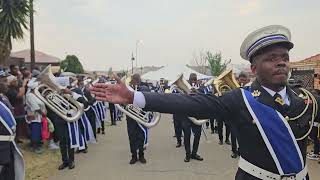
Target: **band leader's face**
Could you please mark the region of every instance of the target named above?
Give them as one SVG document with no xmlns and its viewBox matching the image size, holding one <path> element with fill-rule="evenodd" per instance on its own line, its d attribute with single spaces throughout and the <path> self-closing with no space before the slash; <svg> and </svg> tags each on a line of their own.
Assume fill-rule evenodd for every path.
<svg viewBox="0 0 320 180">
<path fill-rule="evenodd" d="M 287 83 L 289 71 L 289 52 L 287 48 L 279 46 L 272 46 L 274 47 L 269 47 L 262 53 L 254 58 L 251 67 L 253 73 L 256 74 L 257 78 L 260 82 L 260 83 L 264 85 L 277 86 L 285 86 Z"/>
</svg>

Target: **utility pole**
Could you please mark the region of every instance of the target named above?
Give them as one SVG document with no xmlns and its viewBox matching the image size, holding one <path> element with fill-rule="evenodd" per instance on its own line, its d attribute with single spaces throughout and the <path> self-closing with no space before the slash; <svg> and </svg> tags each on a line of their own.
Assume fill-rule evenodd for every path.
<svg viewBox="0 0 320 180">
<path fill-rule="evenodd" d="M 33 16 L 34 12 L 33 7 L 33 0 L 29 0 L 30 6 L 30 54 L 31 66 L 30 64 L 31 71 L 34 69 L 35 65 L 35 53 L 34 36 L 34 21 Z"/>
<path fill-rule="evenodd" d="M 131 59 L 132 63 L 132 76 L 133 74 L 133 63 L 135 59 L 133 55 L 133 52 L 132 55 Z"/>
</svg>

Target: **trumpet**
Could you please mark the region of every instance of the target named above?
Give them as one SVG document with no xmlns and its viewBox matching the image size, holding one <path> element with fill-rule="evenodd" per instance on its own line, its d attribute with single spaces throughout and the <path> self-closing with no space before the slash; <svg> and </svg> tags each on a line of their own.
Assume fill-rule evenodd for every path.
<svg viewBox="0 0 320 180">
<path fill-rule="evenodd" d="M 39 86 L 36 87 L 34 91 L 36 96 L 42 101 L 46 104 L 46 106 L 67 122 L 72 122 L 78 120 L 82 115 L 84 111 L 83 106 L 83 105 L 75 100 L 74 100 L 72 96 L 68 94 L 59 94 L 63 88 L 62 86 L 55 82 L 54 78 L 55 78 L 51 70 L 51 65 L 48 65 L 41 73 L 35 81 L 39 82 Z"/>
<path fill-rule="evenodd" d="M 191 93 L 193 88 L 197 89 L 196 88 L 196 87 L 191 86 L 183 77 L 183 74 L 182 74 L 178 76 L 177 80 L 174 81 L 171 85 L 173 88 L 170 90 L 176 89 L 179 93 L 184 94 L 189 94 Z M 205 124 L 209 120 L 199 120 L 195 118 L 191 117 L 188 117 L 194 124 L 199 125 Z"/>
</svg>

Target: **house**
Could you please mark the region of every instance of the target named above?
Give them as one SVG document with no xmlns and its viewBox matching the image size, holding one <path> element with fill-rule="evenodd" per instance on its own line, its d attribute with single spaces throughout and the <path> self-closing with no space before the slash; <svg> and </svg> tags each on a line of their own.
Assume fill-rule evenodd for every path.
<svg viewBox="0 0 320 180">
<path fill-rule="evenodd" d="M 60 59 L 56 57 L 39 51 L 35 51 L 35 66 L 39 67 L 40 69 L 44 69 L 47 65 L 51 64 L 53 68 L 60 66 L 61 59 Z M 28 49 L 24 50 L 15 52 L 12 52 L 9 58 L 9 64 L 14 64 L 20 66 L 24 66 L 28 68 L 30 67 L 31 61 L 30 54 L 30 50 Z"/>
<path fill-rule="evenodd" d="M 292 78 L 295 79 L 300 80 L 303 82 L 303 86 L 308 88 L 311 89 L 319 89 L 320 91 L 320 54 L 319 54 L 312 56 L 303 60 L 292 62 L 291 61 L 292 74 Z"/>
</svg>

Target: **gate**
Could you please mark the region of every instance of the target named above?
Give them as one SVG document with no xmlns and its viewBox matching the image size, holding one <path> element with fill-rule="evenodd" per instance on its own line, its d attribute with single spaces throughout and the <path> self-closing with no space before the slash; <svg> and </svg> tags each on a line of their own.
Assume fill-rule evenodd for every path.
<svg viewBox="0 0 320 180">
<path fill-rule="evenodd" d="M 296 82 L 298 81 L 302 82 L 302 86 L 307 89 L 314 89 L 314 72 L 315 74 L 314 70 L 299 70 L 293 69 L 292 71 L 291 78 L 295 80 Z"/>
</svg>

